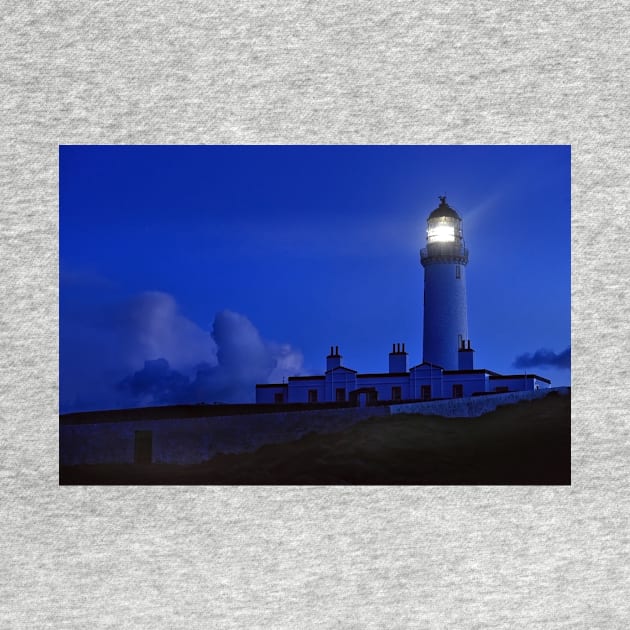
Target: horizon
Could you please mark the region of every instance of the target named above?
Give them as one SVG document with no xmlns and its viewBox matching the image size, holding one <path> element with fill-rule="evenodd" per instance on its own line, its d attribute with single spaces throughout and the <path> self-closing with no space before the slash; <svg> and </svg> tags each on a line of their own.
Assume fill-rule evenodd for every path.
<svg viewBox="0 0 630 630">
<path fill-rule="evenodd" d="M 570 146 L 393 146 L 381 145 L 271 146 L 60 146 L 60 413 L 144 405 L 253 402 L 255 382 L 278 382 L 291 375 L 322 374 L 330 345 L 339 346 L 344 365 L 363 373 L 386 372 L 391 343 L 406 343 L 410 367 L 422 362 L 423 273 L 418 252 L 426 245 L 426 220 L 442 194 L 461 216 L 470 260 L 467 268 L 468 320 L 476 367 L 506 374 L 533 373 L 552 380 L 551 387 L 570 386 Z"/>
</svg>

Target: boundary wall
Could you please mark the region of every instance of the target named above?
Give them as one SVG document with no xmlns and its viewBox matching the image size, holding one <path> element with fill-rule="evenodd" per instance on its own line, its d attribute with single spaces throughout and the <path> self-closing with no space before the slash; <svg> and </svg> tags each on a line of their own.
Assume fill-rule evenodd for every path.
<svg viewBox="0 0 630 630">
<path fill-rule="evenodd" d="M 219 454 L 251 452 L 266 444 L 277 444 L 296 440 L 310 433 L 326 433 L 340 431 L 356 423 L 376 416 L 389 415 L 389 407 L 376 407 L 331 409 L 208 417 L 102 422 L 60 425 L 60 465 L 127 463 L 134 463 L 136 431 L 150 431 L 152 439 L 152 462 L 187 465 L 202 463 Z"/>
<path fill-rule="evenodd" d="M 515 404 L 525 400 L 532 400 L 542 398 L 554 392 L 563 395 L 570 395 L 570 387 L 560 387 L 526 391 L 511 392 L 464 398 L 422 402 L 394 404 L 389 407 L 392 415 L 408 413 L 408 414 L 431 415 L 446 417 L 477 417 L 493 411 L 498 407 L 504 405 Z"/>
<path fill-rule="evenodd" d="M 569 396 L 570 387 L 522 392 L 515 392 L 467 398 L 376 406 L 309 410 L 206 417 L 179 417 L 155 419 L 139 419 L 118 417 L 114 420 L 96 420 L 91 423 L 84 418 L 78 423 L 60 421 L 60 465 L 134 463 L 137 432 L 150 432 L 151 446 L 151 462 L 157 463 L 189 465 L 202 463 L 221 453 L 225 454 L 251 452 L 264 445 L 291 442 L 311 433 L 328 433 L 340 431 L 371 417 L 404 414 L 436 415 L 446 417 L 477 417 L 495 410 L 498 406 L 541 398 L 554 392 Z"/>
</svg>

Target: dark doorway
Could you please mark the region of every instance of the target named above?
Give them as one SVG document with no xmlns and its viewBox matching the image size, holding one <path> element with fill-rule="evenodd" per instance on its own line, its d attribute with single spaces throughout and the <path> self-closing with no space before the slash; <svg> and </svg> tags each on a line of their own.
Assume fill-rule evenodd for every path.
<svg viewBox="0 0 630 630">
<path fill-rule="evenodd" d="M 422 385 L 421 388 L 421 399 L 424 400 L 430 400 L 431 398 L 431 387 L 428 385 Z"/>
<path fill-rule="evenodd" d="M 134 463 L 139 464 L 148 464 L 152 463 L 152 431 L 135 431 L 135 442 Z"/>
<path fill-rule="evenodd" d="M 373 387 L 367 387 L 351 391 L 349 394 L 349 399 L 352 404 L 362 406 L 373 405 L 377 403 L 378 397 L 377 390 Z"/>
</svg>

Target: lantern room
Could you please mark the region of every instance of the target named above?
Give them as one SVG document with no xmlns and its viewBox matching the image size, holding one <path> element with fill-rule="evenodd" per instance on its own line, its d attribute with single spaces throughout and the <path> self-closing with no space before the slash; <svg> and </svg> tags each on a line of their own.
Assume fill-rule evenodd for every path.
<svg viewBox="0 0 630 630">
<path fill-rule="evenodd" d="M 446 203 L 446 196 L 440 196 L 440 205 L 429 216 L 427 222 L 427 247 L 421 251 L 421 261 L 423 265 L 430 264 L 434 262 L 443 262 L 445 257 L 449 260 L 454 257 L 457 262 L 464 264 L 468 263 L 468 253 L 465 247 L 463 235 L 462 220 L 458 213 Z"/>
<path fill-rule="evenodd" d="M 447 204 L 445 196 L 440 196 L 440 205 L 430 214 L 427 224 L 427 243 L 452 243 L 459 241 L 463 238 L 462 229 L 462 222 L 460 217 L 456 211 Z"/>
</svg>

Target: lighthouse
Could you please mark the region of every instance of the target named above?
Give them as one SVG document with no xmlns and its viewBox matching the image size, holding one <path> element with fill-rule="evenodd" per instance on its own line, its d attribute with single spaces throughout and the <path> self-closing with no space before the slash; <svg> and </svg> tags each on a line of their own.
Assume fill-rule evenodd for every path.
<svg viewBox="0 0 630 630">
<path fill-rule="evenodd" d="M 466 277 L 465 271 L 468 261 L 468 251 L 465 246 L 461 218 L 455 210 L 447 204 L 445 196 L 439 196 L 440 204 L 429 216 L 427 221 L 426 246 L 420 253 L 420 260 L 424 270 L 424 306 L 423 361 L 441 367 L 446 370 L 473 369 L 472 352 L 468 335 Z"/>
</svg>

